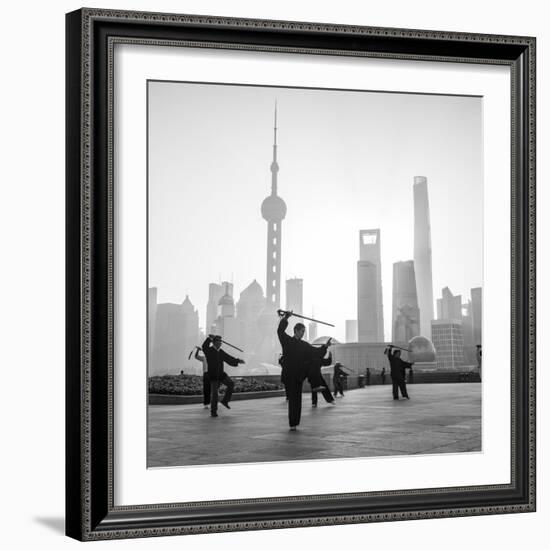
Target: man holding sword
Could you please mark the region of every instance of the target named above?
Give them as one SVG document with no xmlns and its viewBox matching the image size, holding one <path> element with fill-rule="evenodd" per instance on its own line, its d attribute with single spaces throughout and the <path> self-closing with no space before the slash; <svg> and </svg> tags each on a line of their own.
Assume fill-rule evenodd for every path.
<svg viewBox="0 0 550 550">
<path fill-rule="evenodd" d="M 224 384 L 226 387 L 225 395 L 221 402 L 226 408 L 230 409 L 229 402 L 231 399 L 234 387 L 234 383 L 228 375 L 224 371 L 224 363 L 234 367 L 240 364 L 244 364 L 244 360 L 233 357 L 221 349 L 222 342 L 222 337 L 218 335 L 209 335 L 203 343 L 202 348 L 204 354 L 208 365 L 208 377 L 210 381 L 211 392 L 210 397 L 211 417 L 217 417 L 218 393 L 219 384 Z"/>
<path fill-rule="evenodd" d="M 405 376 L 405 369 L 412 369 L 413 363 L 403 361 L 400 357 L 401 353 L 401 349 L 392 350 L 397 346 L 389 345 L 384 352 L 388 357 L 390 365 L 390 374 L 392 381 L 393 400 L 399 400 L 399 390 L 400 390 L 403 398 L 410 399 L 407 392 Z"/>
<path fill-rule="evenodd" d="M 305 329 L 304 323 L 297 323 L 294 327 L 292 337 L 285 332 L 288 326 L 288 319 L 294 314 L 290 311 L 279 310 L 278 313 L 281 318 L 277 331 L 278 337 L 282 347 L 284 383 L 288 398 L 288 414 L 290 430 L 295 432 L 300 422 L 302 399 L 302 389 L 303 383 L 308 373 L 308 368 L 312 360 L 323 359 L 330 344 L 330 340 L 322 346 L 315 347 L 303 340 Z M 322 389 L 317 387 L 313 389 Z"/>
</svg>

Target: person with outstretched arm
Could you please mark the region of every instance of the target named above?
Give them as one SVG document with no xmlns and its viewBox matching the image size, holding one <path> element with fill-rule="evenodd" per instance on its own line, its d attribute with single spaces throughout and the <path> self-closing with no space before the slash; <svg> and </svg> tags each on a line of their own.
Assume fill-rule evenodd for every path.
<svg viewBox="0 0 550 550">
<path fill-rule="evenodd" d="M 390 365 L 390 374 L 392 381 L 393 400 L 399 400 L 399 389 L 403 398 L 410 399 L 407 390 L 405 376 L 405 369 L 412 369 L 413 363 L 403 361 L 400 357 L 402 351 L 398 349 L 392 352 L 393 346 L 389 345 L 383 353 L 387 354 Z"/>
<path fill-rule="evenodd" d="M 221 336 L 217 335 L 209 335 L 203 343 L 202 348 L 204 354 L 208 365 L 208 376 L 211 388 L 210 401 L 211 417 L 217 417 L 218 393 L 219 384 L 226 385 L 225 395 L 221 402 L 226 408 L 230 409 L 229 403 L 231 399 L 234 388 L 234 383 L 224 370 L 224 363 L 234 367 L 240 364 L 244 364 L 244 360 L 236 358 L 228 354 L 221 348 L 222 342 Z"/>
<path fill-rule="evenodd" d="M 303 340 L 305 329 L 304 323 L 297 323 L 293 329 L 293 336 L 287 335 L 288 320 L 292 313 L 280 311 L 281 318 L 277 331 L 278 337 L 282 347 L 284 382 L 288 398 L 288 415 L 290 430 L 295 432 L 300 422 L 301 412 L 303 383 L 308 373 L 308 366 L 312 360 L 324 357 L 328 348 L 327 344 L 315 347 Z"/>
</svg>

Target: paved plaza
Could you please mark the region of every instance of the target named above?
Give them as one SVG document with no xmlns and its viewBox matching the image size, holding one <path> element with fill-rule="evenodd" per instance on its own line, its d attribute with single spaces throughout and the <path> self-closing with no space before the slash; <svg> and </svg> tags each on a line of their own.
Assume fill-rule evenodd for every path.
<svg viewBox="0 0 550 550">
<path fill-rule="evenodd" d="M 149 407 L 149 438 L 148 467 L 297 460 L 469 452 L 481 452 L 481 383 L 459 383 L 454 384 L 415 384 L 409 386 L 410 400 L 393 401 L 391 393 L 391 385 L 375 386 L 348 391 L 344 398 L 337 398 L 335 407 L 326 404 L 320 394 L 318 408 L 312 408 L 310 394 L 304 394 L 301 423 L 296 433 L 288 430 L 287 405 L 283 396 L 231 402 L 231 411 L 220 405 L 217 418 L 211 418 L 209 411 L 199 404 L 183 405 L 157 405 Z"/>
</svg>

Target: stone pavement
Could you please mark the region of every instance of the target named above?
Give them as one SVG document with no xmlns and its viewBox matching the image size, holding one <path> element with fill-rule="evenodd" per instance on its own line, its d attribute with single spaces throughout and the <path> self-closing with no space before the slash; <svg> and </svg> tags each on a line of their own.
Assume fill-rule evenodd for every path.
<svg viewBox="0 0 550 550">
<path fill-rule="evenodd" d="M 163 405 L 149 407 L 149 434 L 148 467 L 212 464 L 402 455 L 409 454 L 431 454 L 481 451 L 481 383 L 458 383 L 454 384 L 415 384 L 409 386 L 410 400 L 393 401 L 391 393 L 391 385 L 375 386 L 348 391 L 344 398 L 337 398 L 335 407 L 326 404 L 320 394 L 318 408 L 312 408 L 310 394 L 303 394 L 302 417 L 298 432 L 288 432 L 287 406 L 284 398 L 278 397 L 234 402 L 230 411 L 219 405 L 218 418 L 211 418 L 209 411 L 198 404 L 173 406 Z"/>
</svg>

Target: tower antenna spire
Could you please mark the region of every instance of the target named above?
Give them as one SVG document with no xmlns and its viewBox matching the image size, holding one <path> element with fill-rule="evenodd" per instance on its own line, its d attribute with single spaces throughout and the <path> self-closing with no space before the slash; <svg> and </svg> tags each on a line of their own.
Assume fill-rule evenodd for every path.
<svg viewBox="0 0 550 550">
<path fill-rule="evenodd" d="M 277 165 L 277 100 L 275 100 L 274 115 L 274 132 L 273 151 L 273 165 Z"/>
</svg>

